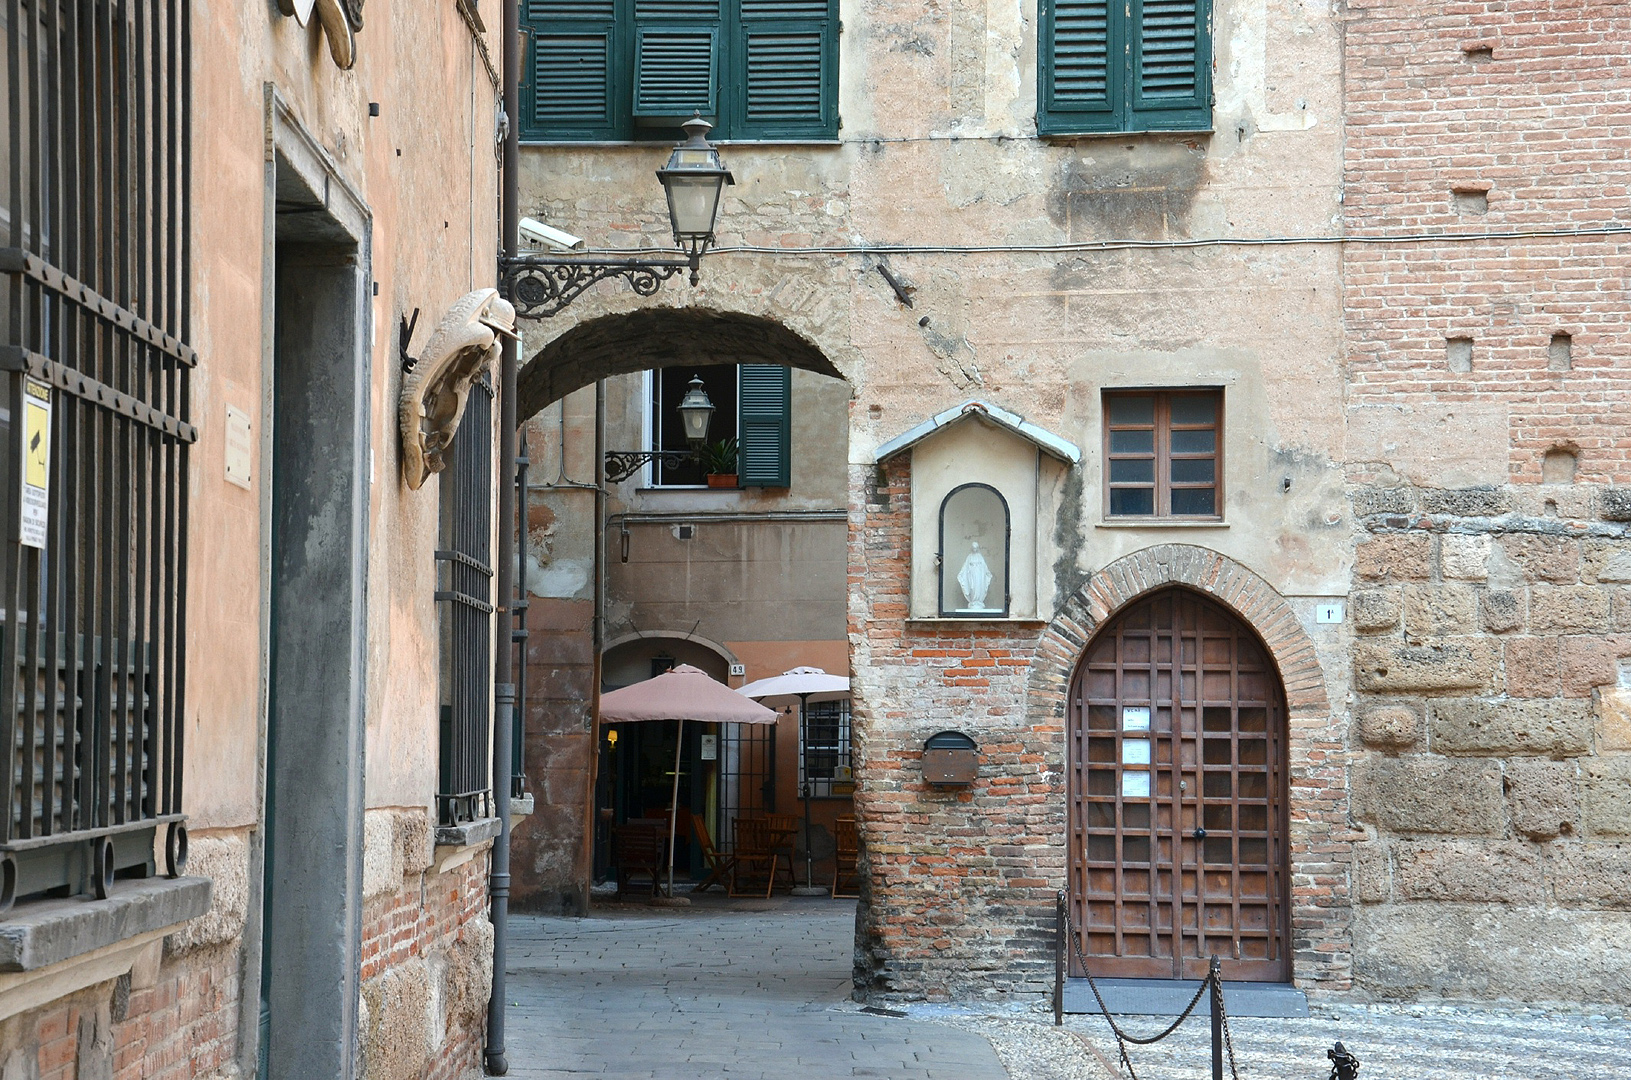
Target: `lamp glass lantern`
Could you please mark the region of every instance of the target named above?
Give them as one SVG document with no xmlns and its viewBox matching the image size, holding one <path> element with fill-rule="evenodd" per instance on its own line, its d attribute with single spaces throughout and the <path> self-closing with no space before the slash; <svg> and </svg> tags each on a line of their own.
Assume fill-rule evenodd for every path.
<svg viewBox="0 0 1631 1080">
<path fill-rule="evenodd" d="M 656 173 L 666 192 L 674 241 L 690 256 L 692 283 L 695 284 L 699 257 L 714 240 L 715 228 L 723 187 L 734 184 L 734 179 L 714 146 L 705 138 L 712 125 L 697 115 L 682 125 L 688 139 L 675 146 L 666 165 Z"/>
<path fill-rule="evenodd" d="M 700 376 L 694 376 L 690 382 L 686 393 L 678 406 L 685 437 L 693 447 L 700 447 L 706 442 L 708 431 L 715 408 L 707 394 Z"/>
</svg>

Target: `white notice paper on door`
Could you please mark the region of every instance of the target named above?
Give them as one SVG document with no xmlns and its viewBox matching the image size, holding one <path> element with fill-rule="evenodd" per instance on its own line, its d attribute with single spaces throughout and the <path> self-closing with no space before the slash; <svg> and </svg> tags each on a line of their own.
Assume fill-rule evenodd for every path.
<svg viewBox="0 0 1631 1080">
<path fill-rule="evenodd" d="M 1146 739 L 1124 739 L 1122 743 L 1122 763 L 1129 765 L 1148 765 L 1151 761 L 1151 742 Z"/>
<path fill-rule="evenodd" d="M 1150 794 L 1150 774 L 1146 772 L 1123 772 L 1122 777 L 1122 798 L 1148 798 Z"/>
<path fill-rule="evenodd" d="M 1122 707 L 1122 725 L 1124 731 L 1148 731 L 1150 727 L 1150 707 Z"/>
</svg>

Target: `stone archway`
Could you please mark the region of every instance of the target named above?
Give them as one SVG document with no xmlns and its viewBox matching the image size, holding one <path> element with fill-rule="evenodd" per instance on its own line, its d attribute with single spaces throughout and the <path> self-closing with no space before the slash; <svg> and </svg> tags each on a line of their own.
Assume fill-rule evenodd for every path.
<svg viewBox="0 0 1631 1080">
<path fill-rule="evenodd" d="M 602 378 L 671 366 L 731 363 L 772 364 L 804 369 L 841 379 L 846 377 L 818 346 L 774 319 L 744 313 L 693 307 L 657 307 L 600 316 L 569 328 L 525 361 L 518 376 L 518 417 L 524 421 L 549 404 Z"/>
</svg>

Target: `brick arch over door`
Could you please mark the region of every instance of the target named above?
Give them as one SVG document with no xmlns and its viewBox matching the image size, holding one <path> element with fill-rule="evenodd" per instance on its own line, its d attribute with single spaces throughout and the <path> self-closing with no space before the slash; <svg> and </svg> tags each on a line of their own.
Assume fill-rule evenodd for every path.
<svg viewBox="0 0 1631 1080">
<path fill-rule="evenodd" d="M 1094 631 L 1129 603 L 1156 590 L 1173 585 L 1186 586 L 1215 599 L 1248 623 L 1261 637 L 1282 678 L 1290 717 L 1329 717 L 1330 707 L 1315 648 L 1288 602 L 1262 578 L 1228 557 L 1198 546 L 1168 543 L 1126 555 L 1097 571 L 1061 605 L 1041 637 L 1031 671 L 1027 696 L 1028 716 L 1064 722 L 1069 682 Z"/>
</svg>

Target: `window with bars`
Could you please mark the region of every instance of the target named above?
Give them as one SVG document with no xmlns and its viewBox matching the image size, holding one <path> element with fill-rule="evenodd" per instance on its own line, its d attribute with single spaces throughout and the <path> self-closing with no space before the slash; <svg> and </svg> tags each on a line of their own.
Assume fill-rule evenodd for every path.
<svg viewBox="0 0 1631 1080">
<path fill-rule="evenodd" d="M 1211 38 L 1212 0 L 1039 0 L 1038 95 L 1038 131 L 1044 135 L 1171 130 L 1200 131 L 1212 129 Z"/>
<path fill-rule="evenodd" d="M 1191 391 L 1141 391 L 1104 394 L 1106 516 L 1110 518 L 1169 518 L 1218 519 L 1221 506 L 1221 475 L 1222 393 L 1216 390 Z"/>
<path fill-rule="evenodd" d="M 813 797 L 824 797 L 847 793 L 836 790 L 834 786 L 852 784 L 851 712 L 848 698 L 835 701 L 810 702 L 805 707 L 800 759 L 800 784 L 809 784 L 809 794 Z"/>
<path fill-rule="evenodd" d="M 440 478 L 443 546 L 435 552 L 439 580 L 435 598 L 441 606 L 442 688 L 438 800 L 440 825 L 450 826 L 491 816 L 493 811 L 489 757 L 492 698 L 493 569 L 491 562 L 493 451 L 493 387 L 485 377 L 472 384 L 463 417 L 448 453 L 448 464 Z"/>
<path fill-rule="evenodd" d="M 527 140 L 679 140 L 679 124 L 698 111 L 715 126 L 710 138 L 751 140 L 836 138 L 837 131 L 837 0 L 519 0 L 527 47 L 521 84 L 521 137 Z"/>
<path fill-rule="evenodd" d="M 5 99 L 7 166 L 0 180 L 0 375 L 5 400 L 0 405 L 0 656 L 0 907 L 37 892 L 105 894 L 114 875 L 152 875 L 156 830 L 180 828 L 185 669 L 188 455 L 198 433 L 190 421 L 190 375 L 199 359 L 189 344 L 188 6 L 161 0 L 136 6 L 13 3 L 0 10 L 0 95 Z"/>
</svg>

